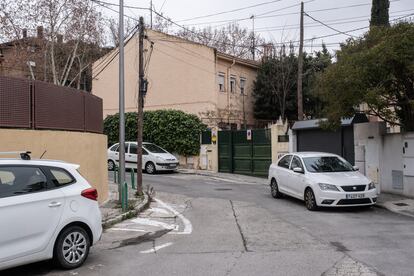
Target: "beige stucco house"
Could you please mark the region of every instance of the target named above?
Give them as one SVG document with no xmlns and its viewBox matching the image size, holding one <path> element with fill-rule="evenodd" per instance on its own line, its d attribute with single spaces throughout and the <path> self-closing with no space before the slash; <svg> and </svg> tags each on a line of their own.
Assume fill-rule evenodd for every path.
<svg viewBox="0 0 414 276">
<path fill-rule="evenodd" d="M 145 110 L 176 109 L 199 116 L 206 124 L 223 128 L 239 128 L 243 126 L 245 119 L 247 127 L 255 124 L 252 99 L 253 82 L 256 78 L 258 63 L 254 61 L 245 60 L 221 53 L 213 48 L 152 30 L 147 30 L 144 45 L 145 74 L 148 81 L 148 90 L 145 100 Z M 118 50 L 116 49 L 94 63 L 92 93 L 103 99 L 104 117 L 118 112 Z M 125 44 L 125 112 L 137 111 L 138 75 L 138 35 L 134 34 Z"/>
</svg>

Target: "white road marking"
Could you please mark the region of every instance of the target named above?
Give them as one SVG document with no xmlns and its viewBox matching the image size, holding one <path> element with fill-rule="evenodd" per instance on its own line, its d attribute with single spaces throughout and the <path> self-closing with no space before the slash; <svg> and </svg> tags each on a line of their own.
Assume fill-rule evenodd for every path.
<svg viewBox="0 0 414 276">
<path fill-rule="evenodd" d="M 163 248 L 167 247 L 173 244 L 172 242 L 170 242 L 157 246 L 155 246 L 155 247 L 148 250 L 140 251 L 140 253 L 148 254 L 149 253 L 154 253 L 159 250 Z"/>
<path fill-rule="evenodd" d="M 169 212 L 167 210 L 160 208 L 154 207 L 152 207 L 146 211 L 151 212 L 153 212 L 162 214 L 169 215 Z"/>
<path fill-rule="evenodd" d="M 164 208 L 170 211 L 182 221 L 184 225 L 184 230 L 181 232 L 170 232 L 167 234 L 191 234 L 192 232 L 192 225 L 190 221 L 180 213 L 167 204 L 160 200 L 161 199 L 154 198 L 154 200 Z"/>
<path fill-rule="evenodd" d="M 127 228 L 110 228 L 107 230 L 116 231 L 123 231 L 138 232 L 149 232 L 146 230 L 139 229 Z"/>
<path fill-rule="evenodd" d="M 167 229 L 178 230 L 179 226 L 175 224 L 169 224 L 162 222 L 145 218 L 135 218 L 137 219 L 133 219 L 130 221 L 136 224 L 147 225 L 157 227 L 161 227 Z"/>
</svg>

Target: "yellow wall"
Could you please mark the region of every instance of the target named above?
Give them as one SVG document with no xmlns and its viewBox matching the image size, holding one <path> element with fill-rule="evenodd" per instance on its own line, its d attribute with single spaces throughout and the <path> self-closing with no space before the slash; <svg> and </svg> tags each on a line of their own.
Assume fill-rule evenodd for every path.
<svg viewBox="0 0 414 276">
<path fill-rule="evenodd" d="M 39 130 L 0 129 L 0 151 L 19 151 L 23 150 L 32 151 L 31 155 L 33 159 L 38 159 L 46 149 L 46 152 L 42 159 L 48 159 L 61 160 L 80 165 L 80 171 L 85 178 L 89 181 L 90 185 L 94 187 L 98 190 L 99 202 L 105 201 L 108 197 L 107 147 L 107 136 L 100 134 L 78 132 Z"/>
<path fill-rule="evenodd" d="M 232 62 L 223 58 L 212 48 L 154 31 L 148 30 L 147 34 L 148 38 L 145 42 L 145 60 L 149 60 L 146 70 L 146 76 L 149 82 L 148 91 L 145 100 L 145 110 L 176 109 L 199 116 L 206 121 L 217 115 L 219 109 L 227 110 L 229 105 L 240 113 L 242 112 L 243 100 L 238 85 L 235 93 L 220 92 L 218 88 L 218 73 L 224 71 L 227 78 L 227 71 L 235 75 L 239 86 L 240 77 L 246 77 L 246 89 L 245 106 L 248 124 L 254 124 L 252 100 L 251 95 L 254 81 L 256 77 L 256 68 L 236 62 L 232 67 L 228 69 Z M 118 112 L 118 56 L 114 56 L 117 50 L 115 50 L 94 63 L 93 70 L 94 75 L 92 93 L 103 99 L 104 117 Z M 137 111 L 138 71 L 138 43 L 136 35 L 125 45 L 125 109 L 127 111 Z M 239 114 L 238 118 L 231 118 L 232 123 L 242 123 L 243 116 Z M 227 116 L 221 114 L 219 119 L 215 118 L 211 121 L 227 121 Z M 215 112 L 214 116 L 206 116 L 206 112 Z M 107 66 L 107 62 L 114 57 L 113 61 Z M 153 42 L 153 49 L 151 49 L 149 40 Z"/>
</svg>

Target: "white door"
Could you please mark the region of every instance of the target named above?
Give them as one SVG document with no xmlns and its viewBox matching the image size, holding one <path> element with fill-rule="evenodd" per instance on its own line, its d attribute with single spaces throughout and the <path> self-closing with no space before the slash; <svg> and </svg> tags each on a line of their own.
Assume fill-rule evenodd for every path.
<svg viewBox="0 0 414 276">
<path fill-rule="evenodd" d="M 0 166 L 0 219 L 1 223 L 0 230 L 0 263 L 20 257 L 40 252 L 45 250 L 59 223 L 64 207 L 65 201 L 64 194 L 58 189 L 48 190 L 46 177 L 39 167 L 28 166 Z"/>
<path fill-rule="evenodd" d="M 129 157 L 133 163 L 134 169 L 138 168 L 137 167 L 137 145 L 133 143 L 130 144 Z M 143 147 L 142 150 L 142 169 L 145 169 L 145 165 L 148 159 L 148 153 Z"/>
<path fill-rule="evenodd" d="M 296 197 L 303 199 L 304 194 L 305 182 L 305 175 L 302 173 L 298 173 L 293 171 L 294 168 L 301 168 L 304 173 L 304 168 L 302 163 L 299 157 L 295 156 L 294 155 L 291 163 L 288 179 L 289 177 L 289 183 L 292 189 L 292 191 Z"/>
<path fill-rule="evenodd" d="M 288 177 L 290 163 L 292 158 L 292 155 L 286 155 L 278 162 L 277 173 L 277 179 L 279 189 L 282 193 L 286 193 L 290 194 L 292 193 L 291 188 Z"/>
</svg>

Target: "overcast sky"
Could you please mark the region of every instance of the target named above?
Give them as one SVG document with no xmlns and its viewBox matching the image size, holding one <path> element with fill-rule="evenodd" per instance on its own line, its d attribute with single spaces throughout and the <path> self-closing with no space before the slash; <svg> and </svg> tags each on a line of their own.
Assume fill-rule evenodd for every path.
<svg viewBox="0 0 414 276">
<path fill-rule="evenodd" d="M 255 15 L 255 31 L 267 40 L 279 42 L 284 41 L 299 40 L 299 23 L 300 1 L 296 0 L 282 0 L 278 1 L 266 0 L 153 0 L 154 8 L 178 23 L 190 27 L 194 26 L 198 27 L 223 25 L 229 23 L 225 21 L 244 19 L 237 22 L 242 26 L 252 29 L 252 20 L 245 18 Z M 348 31 L 369 26 L 369 22 L 372 0 L 348 0 L 344 1 L 334 0 L 304 0 L 305 10 L 312 17 L 342 32 Z M 342 34 L 339 35 L 305 41 L 305 46 L 307 51 L 320 49 L 321 42 L 325 42 L 330 50 L 339 49 L 339 43 L 350 37 Z M 317 37 L 338 33 L 305 16 L 304 22 L 305 26 L 305 39 L 311 39 Z M 391 0 L 390 7 L 390 20 L 414 13 L 414 0 Z M 143 15 L 145 20 L 149 23 L 149 11 L 142 11 L 125 8 L 125 14 L 136 17 Z M 144 7 L 150 7 L 150 0 L 124 0 L 125 5 Z M 261 4 L 266 4 L 234 12 L 191 20 L 186 20 L 193 18 Z M 363 29 L 349 32 L 349 34 L 357 36 L 362 34 L 368 29 Z M 106 10 L 106 14 L 116 17 L 116 13 Z M 118 5 L 119 0 L 105 0 Z"/>
</svg>

